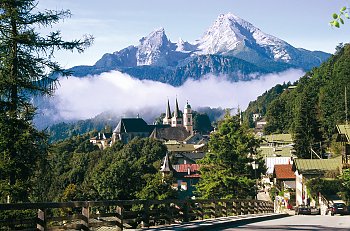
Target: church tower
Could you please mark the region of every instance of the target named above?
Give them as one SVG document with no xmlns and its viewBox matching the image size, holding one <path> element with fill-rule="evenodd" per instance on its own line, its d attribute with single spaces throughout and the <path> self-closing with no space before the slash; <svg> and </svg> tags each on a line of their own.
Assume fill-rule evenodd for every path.
<svg viewBox="0 0 350 231">
<path fill-rule="evenodd" d="M 162 174 L 163 178 L 168 175 L 170 175 L 173 171 L 174 170 L 170 162 L 170 159 L 168 153 L 166 153 L 166 156 L 164 158 L 164 162 L 163 162 L 161 167 L 160 172 L 162 172 Z"/>
<path fill-rule="evenodd" d="M 171 112 L 170 108 L 169 99 L 168 99 L 166 112 L 165 116 L 163 120 L 163 124 L 167 125 L 171 125 Z"/>
<path fill-rule="evenodd" d="M 192 135 L 193 133 L 193 124 L 192 111 L 191 107 L 188 103 L 188 100 L 187 102 L 184 109 L 183 120 L 184 126 L 188 132 Z"/>
<path fill-rule="evenodd" d="M 183 121 L 182 112 L 179 110 L 177 98 L 176 99 L 176 103 L 175 108 L 172 119 L 171 120 L 171 126 L 174 127 L 182 127 L 183 125 Z"/>
</svg>

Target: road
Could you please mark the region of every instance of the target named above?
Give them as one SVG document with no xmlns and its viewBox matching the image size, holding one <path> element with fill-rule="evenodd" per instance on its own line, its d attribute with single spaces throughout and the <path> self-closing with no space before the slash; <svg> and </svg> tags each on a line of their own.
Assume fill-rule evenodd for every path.
<svg viewBox="0 0 350 231">
<path fill-rule="evenodd" d="M 297 215 L 295 216 L 291 216 L 284 218 L 266 221 L 260 222 L 239 226 L 233 227 L 234 228 L 215 229 L 218 230 L 232 231 L 241 230 L 246 231 L 263 230 L 265 231 L 270 230 L 277 231 L 288 230 L 299 231 L 316 230 L 327 231 L 331 230 L 340 231 L 350 231 L 350 216 L 326 216 L 316 215 L 318 216 L 310 215 Z"/>
</svg>

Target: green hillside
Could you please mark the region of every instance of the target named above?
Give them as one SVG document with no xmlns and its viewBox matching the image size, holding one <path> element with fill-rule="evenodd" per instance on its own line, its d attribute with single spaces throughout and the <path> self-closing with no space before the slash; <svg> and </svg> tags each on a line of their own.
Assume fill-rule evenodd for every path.
<svg viewBox="0 0 350 231">
<path fill-rule="evenodd" d="M 286 90 L 289 86 L 293 85 L 290 83 L 284 83 L 283 85 L 279 84 L 267 91 L 262 95 L 257 98 L 257 100 L 253 101 L 250 102 L 247 109 L 245 110 L 244 115 L 244 119 L 245 121 L 249 121 L 249 126 L 253 128 L 254 124 L 252 118 L 254 113 L 258 113 L 262 116 L 266 115 L 267 108 L 271 102 L 281 95 L 285 89 Z"/>
<path fill-rule="evenodd" d="M 320 151 L 320 141 L 323 150 L 327 142 L 331 141 L 336 128 L 336 124 L 345 123 L 346 118 L 345 107 L 345 89 L 347 86 L 347 95 L 350 96 L 350 44 L 337 47 L 337 52 L 318 68 L 315 68 L 308 72 L 295 83 L 295 87 L 288 88 L 290 84 L 278 85 L 267 92 L 249 105 L 245 113 L 245 118 L 249 118 L 252 113 L 259 113 L 266 118 L 268 123 L 265 129 L 266 134 L 277 133 L 284 133 L 291 132 L 296 142 L 296 148 L 302 157 L 306 154 L 311 147 Z M 348 99 L 347 106 L 350 106 Z"/>
</svg>

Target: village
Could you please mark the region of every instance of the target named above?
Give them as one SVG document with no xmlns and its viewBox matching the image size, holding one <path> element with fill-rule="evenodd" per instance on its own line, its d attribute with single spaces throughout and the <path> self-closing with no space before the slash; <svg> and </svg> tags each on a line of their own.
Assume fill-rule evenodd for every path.
<svg viewBox="0 0 350 231">
<path fill-rule="evenodd" d="M 159 0 L 142 3 L 136 0 L 120 1 L 82 1 L 0 0 L 0 230 L 82 230 L 86 231 L 159 230 L 321 230 L 350 230 L 350 126 L 348 117 L 350 81 L 349 7 L 347 3 L 332 1 L 305 1 L 301 4 L 291 1 L 204 1 L 189 1 L 179 0 L 171 5 Z"/>
<path fill-rule="evenodd" d="M 264 135 L 263 130 L 267 122 L 258 114 L 253 114 L 253 120 L 255 124 L 254 134 L 262 140 L 257 158 L 263 158 L 265 166 L 259 166 L 268 170 L 260 176 L 256 183 L 256 197 L 260 200 L 274 201 L 277 211 L 292 210 L 301 206 L 308 206 L 316 209 L 319 214 L 328 214 L 329 206 L 338 202 L 345 203 L 335 195 L 327 199 L 320 192 L 316 197 L 312 197 L 308 191 L 306 182 L 311 179 L 318 178 L 336 178 L 342 170 L 350 168 L 350 125 L 344 124 L 337 125 L 337 140 L 342 148 L 342 155 L 335 157 L 330 153 L 324 157 L 311 150 L 309 159 L 298 158 L 293 147 L 293 139 L 291 134 L 280 134 Z M 210 151 L 207 146 L 210 134 L 202 134 L 193 130 L 192 108 L 187 101 L 182 112 L 180 111 L 177 98 L 172 112 L 168 99 L 163 124 L 149 125 L 141 118 L 122 118 L 112 133 L 100 133 L 96 136 L 91 138 L 90 142 L 102 149 L 110 146 L 117 140 L 127 143 L 136 137 L 144 138 L 148 137 L 160 140 L 166 145 L 168 151 L 164 157 L 160 171 L 165 175 L 170 174 L 176 178 L 177 183 L 173 184 L 173 188 L 179 189 L 180 198 L 194 198 L 195 186 L 201 177 L 199 170 L 201 165 L 197 163 Z M 259 169 L 258 164 L 252 163 L 253 169 Z M 275 195 L 271 195 L 271 189 Z"/>
</svg>

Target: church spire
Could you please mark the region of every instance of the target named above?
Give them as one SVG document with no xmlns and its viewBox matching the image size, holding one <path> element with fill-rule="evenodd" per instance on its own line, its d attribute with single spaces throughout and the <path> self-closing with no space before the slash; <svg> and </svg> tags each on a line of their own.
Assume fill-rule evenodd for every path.
<svg viewBox="0 0 350 231">
<path fill-rule="evenodd" d="M 180 112 L 179 111 L 181 110 L 179 110 L 177 98 L 176 99 L 176 105 L 175 106 L 174 117 L 177 118 L 180 116 Z"/>
<path fill-rule="evenodd" d="M 167 125 L 171 125 L 171 118 L 172 120 L 171 116 L 171 112 L 170 108 L 169 99 L 168 99 L 166 111 L 165 116 L 163 119 L 163 124 Z"/>
<path fill-rule="evenodd" d="M 174 111 L 173 116 L 171 119 L 171 126 L 174 127 L 182 127 L 183 125 L 183 116 L 182 111 L 179 110 L 179 108 L 177 99 L 176 97 L 176 102 Z"/>
<path fill-rule="evenodd" d="M 168 98 L 166 113 L 165 118 L 170 119 L 171 119 L 171 112 L 170 107 L 169 100 Z"/>
<path fill-rule="evenodd" d="M 171 165 L 168 153 L 166 153 L 166 156 L 164 158 L 164 162 L 163 162 L 160 170 L 163 174 L 167 174 L 171 172 L 173 169 L 172 165 Z"/>
</svg>

